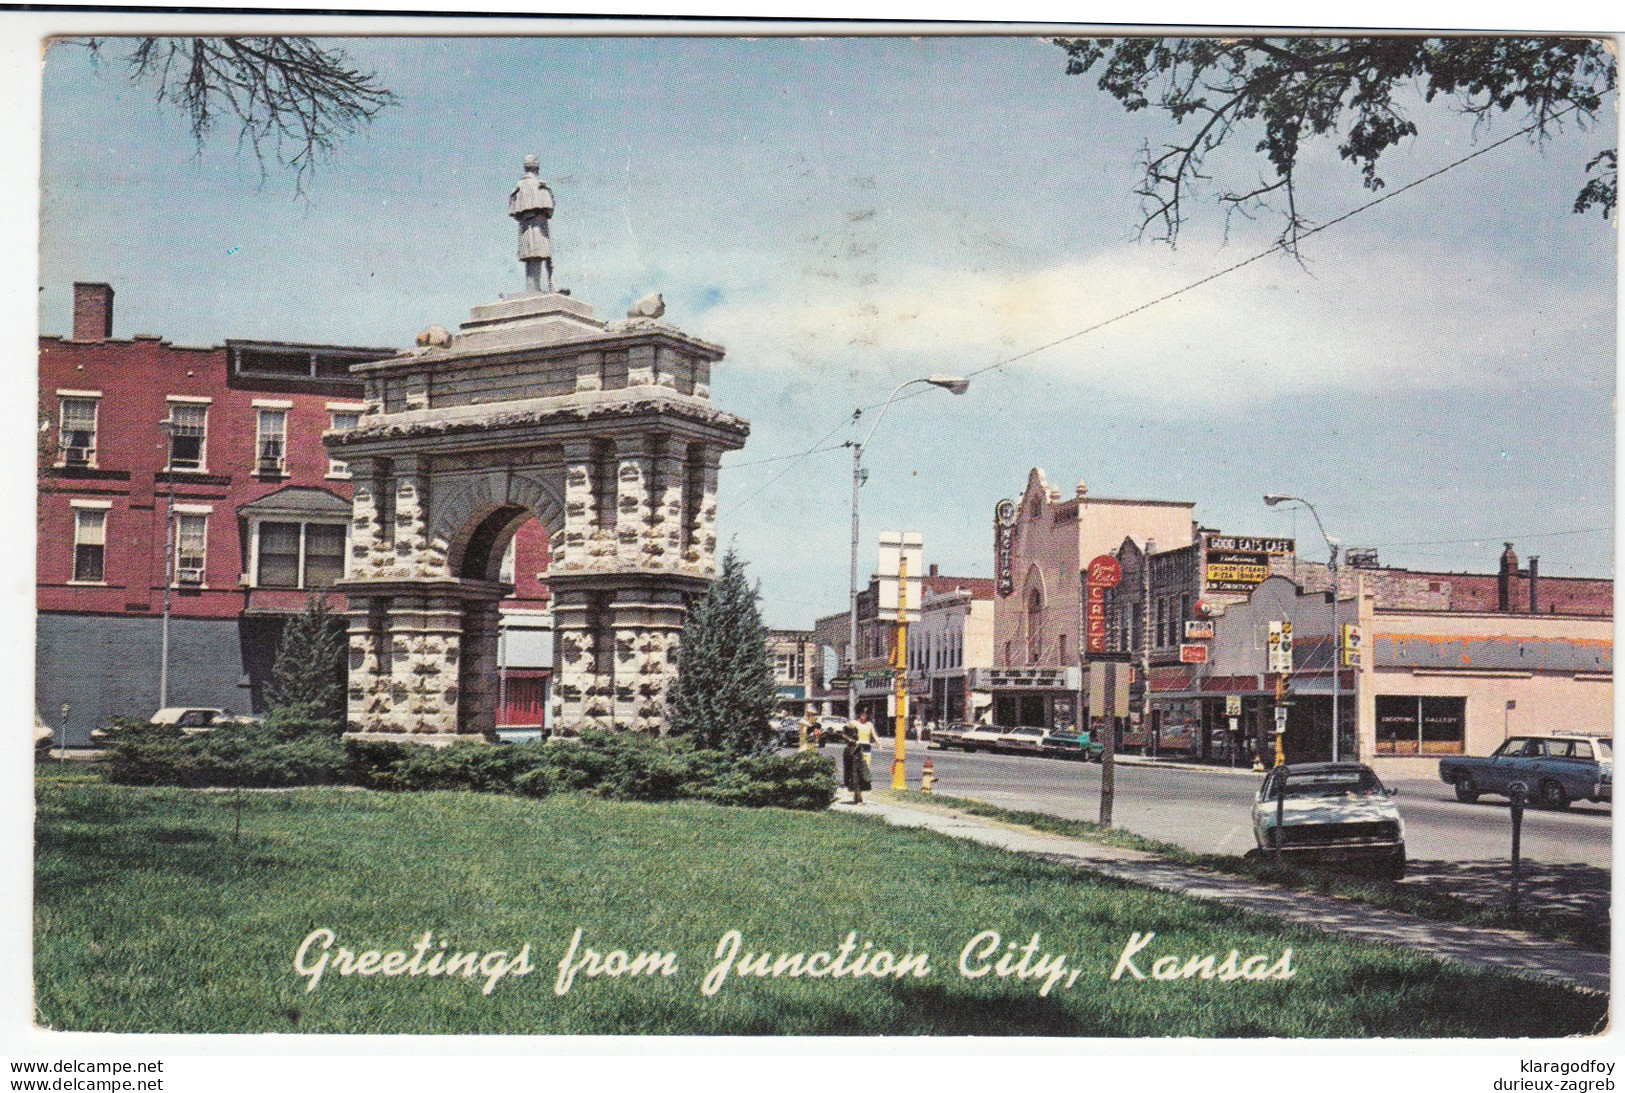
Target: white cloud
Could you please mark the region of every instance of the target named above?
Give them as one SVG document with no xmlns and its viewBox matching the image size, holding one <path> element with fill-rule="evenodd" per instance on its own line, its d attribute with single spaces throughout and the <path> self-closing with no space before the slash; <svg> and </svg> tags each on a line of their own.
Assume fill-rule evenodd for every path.
<svg viewBox="0 0 1625 1093">
<path fill-rule="evenodd" d="M 1468 250 L 1417 254 L 1374 241 L 1304 267 L 1276 255 L 1087 334 L 1026 356 L 1009 371 L 1149 400 L 1165 411 L 1199 406 L 1208 411 L 1234 409 L 1273 391 L 1385 391 L 1528 379 L 1531 367 L 1606 376 L 1612 369 L 1612 286 L 1571 285 Z M 1204 254 L 1128 244 L 1071 264 L 1024 271 L 901 268 L 859 285 L 839 277 L 807 276 L 724 293 L 725 303 L 700 317 L 705 336 L 729 347 L 731 360 L 754 369 L 972 370 L 1048 345 L 1174 291 L 1245 257 L 1231 250 Z"/>
</svg>

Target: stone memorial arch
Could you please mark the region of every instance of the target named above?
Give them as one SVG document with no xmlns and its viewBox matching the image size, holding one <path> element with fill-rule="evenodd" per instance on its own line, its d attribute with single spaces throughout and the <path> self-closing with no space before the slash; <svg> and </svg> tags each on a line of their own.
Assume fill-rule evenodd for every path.
<svg viewBox="0 0 1625 1093">
<path fill-rule="evenodd" d="M 349 718 L 363 733 L 436 739 L 493 733 L 497 695 L 499 603 L 510 588 L 499 580 L 503 554 L 519 526 L 534 516 L 548 529 L 552 550 L 547 578 L 555 626 L 552 713 L 556 730 L 573 733 L 589 726 L 661 732 L 679 635 L 690 599 L 704 591 L 715 571 L 717 474 L 721 453 L 743 447 L 749 424 L 709 402 L 709 373 L 724 351 L 661 322 L 664 306 L 657 296 L 638 302 L 624 321 L 600 321 L 590 307 L 551 286 L 551 244 L 545 229 L 553 198 L 527 157 L 526 174 L 510 200 L 510 212 L 520 223 L 520 257 L 527 269 L 528 290 L 476 308 L 455 336 L 431 327 L 415 348 L 353 369 L 364 379 L 366 408 L 356 429 L 326 435 L 328 449 L 352 473 L 354 502 L 349 575 L 339 586 L 349 599 Z"/>
</svg>

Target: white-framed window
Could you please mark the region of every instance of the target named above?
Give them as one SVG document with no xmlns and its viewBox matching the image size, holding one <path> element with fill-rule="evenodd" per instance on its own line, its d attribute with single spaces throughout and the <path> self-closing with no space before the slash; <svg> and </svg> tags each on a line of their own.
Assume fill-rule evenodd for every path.
<svg viewBox="0 0 1625 1093">
<path fill-rule="evenodd" d="M 96 467 L 96 447 L 99 398 L 94 396 L 65 396 L 60 396 L 59 454 L 58 459 L 59 465 L 70 467 Z"/>
<path fill-rule="evenodd" d="M 182 585 L 204 583 L 207 552 L 207 514 L 202 512 L 176 512 L 175 519 L 175 583 Z"/>
<path fill-rule="evenodd" d="M 169 405 L 168 431 L 169 435 L 167 471 L 206 471 L 208 405 L 204 403 L 171 401 Z"/>
<path fill-rule="evenodd" d="M 330 430 L 335 431 L 348 431 L 359 427 L 360 410 L 335 409 L 330 407 Z M 349 478 L 350 474 L 346 461 L 331 458 L 328 473 L 329 478 Z"/>
<path fill-rule="evenodd" d="M 74 507 L 75 523 L 72 581 L 76 583 L 105 583 L 105 553 L 107 508 Z"/>
<path fill-rule="evenodd" d="M 254 586 L 260 588 L 285 589 L 307 589 L 331 587 L 345 575 L 347 544 L 347 525 L 339 523 L 263 520 L 255 523 L 254 560 Z"/>
<path fill-rule="evenodd" d="M 266 475 L 283 475 L 286 470 L 286 446 L 287 412 L 285 408 L 257 408 L 256 473 Z"/>
</svg>

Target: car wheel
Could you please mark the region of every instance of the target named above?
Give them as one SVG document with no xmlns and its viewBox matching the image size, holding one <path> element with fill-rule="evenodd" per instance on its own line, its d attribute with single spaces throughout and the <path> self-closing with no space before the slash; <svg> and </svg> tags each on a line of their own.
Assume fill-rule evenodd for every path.
<svg viewBox="0 0 1625 1093">
<path fill-rule="evenodd" d="M 1568 795 L 1560 783 L 1553 781 L 1546 781 L 1540 785 L 1540 799 L 1543 805 L 1551 809 L 1558 810 L 1566 809 L 1570 803 Z"/>
<path fill-rule="evenodd" d="M 1384 874 L 1388 879 L 1396 881 L 1401 880 L 1405 876 L 1407 865 L 1407 860 L 1404 846 L 1399 846 L 1394 852 L 1386 866 Z"/>
<path fill-rule="evenodd" d="M 1471 775 L 1465 772 L 1457 773 L 1455 781 L 1455 794 L 1458 801 L 1469 803 L 1475 803 L 1479 797 L 1479 791 L 1474 780 Z"/>
</svg>

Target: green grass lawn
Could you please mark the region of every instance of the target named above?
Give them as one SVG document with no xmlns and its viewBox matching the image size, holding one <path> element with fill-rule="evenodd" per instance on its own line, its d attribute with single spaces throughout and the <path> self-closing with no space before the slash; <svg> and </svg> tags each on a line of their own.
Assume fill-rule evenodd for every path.
<svg viewBox="0 0 1625 1093">
<path fill-rule="evenodd" d="M 95 779 L 44 776 L 38 791 L 35 943 L 36 1021 L 50 1029 L 161 1032 L 861 1034 L 1360 1037 L 1557 1036 L 1601 1031 L 1606 998 L 1444 965 L 1399 949 L 1364 945 L 969 844 L 846 815 L 724 808 L 690 802 L 656 805 L 609 803 L 581 794 L 535 800 L 468 794 L 393 794 L 331 790 L 244 794 L 241 842 L 233 842 L 233 794 L 109 787 Z M 427 930 L 455 951 L 516 950 L 528 941 L 532 969 L 482 993 L 483 976 L 342 976 L 330 964 L 314 992 L 294 969 L 295 949 L 317 928 L 334 931 L 336 948 L 409 952 Z M 721 936 L 738 929 L 747 951 L 834 952 L 849 933 L 899 955 L 930 953 L 924 978 L 728 978 L 712 997 L 701 992 Z M 1133 933 L 1156 933 L 1135 964 L 1148 974 L 1155 958 L 1266 954 L 1273 965 L 1289 947 L 1294 975 L 1289 981 L 1109 979 Z M 1035 933 L 1079 975 L 1040 997 L 1038 979 L 961 976 L 960 952 L 976 933 L 992 930 L 1021 946 Z M 565 996 L 554 993 L 559 963 L 577 927 L 594 950 L 676 953 L 676 975 L 578 978 Z"/>
</svg>

